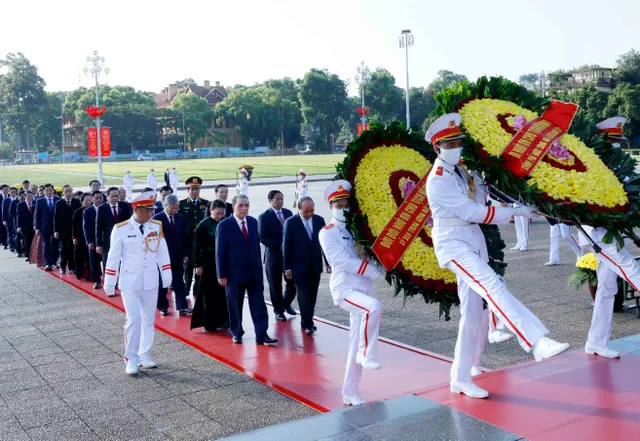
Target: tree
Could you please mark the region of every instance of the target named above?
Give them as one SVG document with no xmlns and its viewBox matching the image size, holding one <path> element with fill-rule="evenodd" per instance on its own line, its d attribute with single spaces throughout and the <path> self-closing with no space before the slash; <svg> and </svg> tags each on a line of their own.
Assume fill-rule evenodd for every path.
<svg viewBox="0 0 640 441">
<path fill-rule="evenodd" d="M 327 70 L 311 69 L 304 77 L 300 85 L 299 94 L 303 118 L 305 126 L 317 129 L 318 133 L 316 145 L 320 148 L 328 148 L 331 144 L 331 138 L 342 130 L 338 119 L 343 112 L 347 98 L 346 88 L 345 84 L 337 75 L 329 73 Z"/>
<path fill-rule="evenodd" d="M 176 85 L 182 87 L 190 85 L 197 85 L 196 81 L 191 78 L 188 78 L 178 81 L 175 82 Z"/>
<path fill-rule="evenodd" d="M 540 92 L 540 82 L 541 78 L 539 73 L 531 73 L 529 74 L 524 74 L 519 77 L 517 82 L 524 87 L 534 92 Z"/>
<path fill-rule="evenodd" d="M 409 95 L 412 126 L 418 126 L 422 127 L 429 117 L 429 114 L 436 108 L 436 102 L 432 92 L 421 87 L 419 88 L 411 87 Z"/>
<path fill-rule="evenodd" d="M 395 85 L 395 79 L 391 73 L 385 69 L 381 68 L 376 68 L 376 70 L 372 73 L 368 82 L 366 82 L 364 87 L 366 104 L 371 107 L 368 119 L 372 124 L 382 124 L 397 119 L 402 112 L 404 104 L 403 90 Z"/>
<path fill-rule="evenodd" d="M 603 112 L 606 117 L 621 115 L 627 117 L 627 122 L 624 127 L 624 134 L 633 141 L 640 137 L 640 84 L 620 83 L 613 91 L 610 95 L 608 102 Z"/>
<path fill-rule="evenodd" d="M 44 88 L 45 82 L 39 74 L 36 66 L 32 65 L 22 53 L 8 53 L 5 59 L 0 59 L 0 68 L 6 67 L 7 73 L 0 75 L 0 111 L 5 129 L 16 135 L 20 147 L 31 148 L 31 127 L 46 100 Z"/>
<path fill-rule="evenodd" d="M 46 93 L 46 100 L 33 124 L 33 138 L 37 147 L 38 145 L 38 150 L 43 151 L 50 145 L 59 146 L 62 150 L 62 126 L 61 116 L 63 99 L 61 93 Z"/>
<path fill-rule="evenodd" d="M 302 116 L 298 94 L 299 84 L 295 81 L 287 77 L 286 78 L 267 80 L 263 85 L 263 99 L 266 104 L 274 106 L 274 110 L 280 113 L 282 119 L 281 124 L 281 136 L 280 143 L 286 145 L 293 146 L 303 141 L 301 134 Z"/>
<path fill-rule="evenodd" d="M 428 89 L 434 94 L 439 92 L 457 83 L 458 83 L 468 79 L 465 75 L 457 74 L 451 71 L 447 70 L 441 70 L 437 72 L 438 77 L 429 84 Z"/>
<path fill-rule="evenodd" d="M 206 100 L 190 93 L 177 95 L 173 100 L 170 109 L 176 119 L 179 133 L 182 128 L 182 115 L 184 114 L 186 137 L 189 145 L 194 145 L 196 141 L 206 135 L 214 116 L 214 112 L 208 105 Z"/>
<path fill-rule="evenodd" d="M 586 86 L 578 89 L 562 91 L 551 93 L 551 97 L 558 100 L 572 102 L 579 105 L 579 112 L 588 119 L 597 122 L 602 120 L 607 117 L 604 111 L 610 97 L 608 93 L 596 89 L 592 86 Z"/>
<path fill-rule="evenodd" d="M 617 70 L 616 75 L 619 82 L 626 82 L 635 85 L 640 84 L 640 52 L 632 48 L 630 51 L 620 56 L 617 61 Z"/>
</svg>

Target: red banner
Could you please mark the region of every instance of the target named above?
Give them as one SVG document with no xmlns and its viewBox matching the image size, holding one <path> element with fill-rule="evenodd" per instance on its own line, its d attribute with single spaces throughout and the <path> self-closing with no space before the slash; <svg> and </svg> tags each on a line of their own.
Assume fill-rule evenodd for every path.
<svg viewBox="0 0 640 441">
<path fill-rule="evenodd" d="M 372 249 L 385 269 L 389 271 L 396 267 L 402 256 L 406 250 L 419 233 L 428 219 L 430 211 L 426 194 L 426 182 L 428 175 L 427 173 L 418 183 L 414 189 L 398 209 L 377 238 L 372 247 Z"/>
<path fill-rule="evenodd" d="M 356 136 L 360 136 L 364 130 L 368 130 L 370 129 L 370 125 L 368 124 L 369 123 L 365 124 L 365 127 L 363 131 L 363 126 L 361 123 L 357 123 L 359 124 L 356 124 Z"/>
<path fill-rule="evenodd" d="M 95 127 L 87 128 L 88 152 L 88 157 L 98 157 L 97 134 L 97 130 Z M 101 135 L 101 157 L 109 157 L 111 152 L 110 133 L 110 128 L 104 127 L 100 129 Z"/>
<path fill-rule="evenodd" d="M 108 127 L 104 127 L 100 129 L 101 133 L 101 156 L 104 157 L 110 157 L 111 150 L 110 133 L 110 128 Z"/>
<path fill-rule="evenodd" d="M 509 170 L 519 178 L 528 177 L 547 152 L 553 143 L 566 133 L 570 126 L 574 116 L 578 109 L 577 105 L 570 103 L 565 103 L 553 100 L 541 117 L 527 123 L 513 138 L 500 156 L 505 159 L 503 167 Z"/>
<path fill-rule="evenodd" d="M 89 157 L 98 157 L 97 138 L 97 128 L 91 127 L 87 129 L 88 152 Z"/>
</svg>

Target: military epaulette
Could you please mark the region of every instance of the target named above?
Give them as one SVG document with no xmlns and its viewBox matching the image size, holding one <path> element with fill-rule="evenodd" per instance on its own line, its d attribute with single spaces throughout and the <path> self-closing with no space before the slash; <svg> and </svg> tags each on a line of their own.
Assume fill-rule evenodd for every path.
<svg viewBox="0 0 640 441">
<path fill-rule="evenodd" d="M 329 224 L 323 227 L 323 229 L 329 229 L 333 227 L 335 225 L 332 223 Z"/>
<path fill-rule="evenodd" d="M 159 225 L 162 230 L 162 222 L 159 220 L 155 219 L 151 219 L 150 222 L 154 223 Z"/>
<path fill-rule="evenodd" d="M 127 223 L 128 225 L 128 220 L 126 220 L 121 222 L 120 222 L 115 225 L 118 227 L 118 228 L 126 225 Z"/>
</svg>

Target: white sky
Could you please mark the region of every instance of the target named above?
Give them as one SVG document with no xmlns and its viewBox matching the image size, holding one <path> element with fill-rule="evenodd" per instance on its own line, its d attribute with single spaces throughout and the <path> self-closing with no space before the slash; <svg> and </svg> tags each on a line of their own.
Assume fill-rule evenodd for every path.
<svg viewBox="0 0 640 441">
<path fill-rule="evenodd" d="M 312 67 L 325 68 L 345 79 L 352 79 L 360 62 L 364 61 L 370 68 L 384 67 L 394 75 L 399 86 L 405 86 L 404 51 L 397 46 L 400 30 L 410 28 L 416 43 L 410 50 L 410 81 L 412 86 L 427 86 L 439 69 L 449 69 L 475 79 L 481 75 L 502 75 L 515 80 L 520 74 L 591 64 L 613 67 L 618 56 L 632 48 L 640 49 L 640 0 L 392 0 L 173 0 L 112 0 L 108 1 L 72 0 L 0 0 L 0 58 L 11 52 L 21 51 L 37 66 L 50 91 L 71 90 L 91 83 L 81 74 L 86 58 L 96 48 L 112 71 L 107 81 L 113 85 L 130 85 L 138 89 L 157 92 L 171 82 L 192 76 L 199 85 L 205 80 L 220 81 L 223 85 L 250 84 L 284 76 L 298 78 Z"/>
</svg>

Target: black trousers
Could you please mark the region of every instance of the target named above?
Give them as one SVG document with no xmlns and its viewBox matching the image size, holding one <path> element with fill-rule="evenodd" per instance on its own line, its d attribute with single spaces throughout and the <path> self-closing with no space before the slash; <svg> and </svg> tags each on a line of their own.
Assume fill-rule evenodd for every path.
<svg viewBox="0 0 640 441">
<path fill-rule="evenodd" d="M 91 278 L 94 283 L 100 283 L 101 281 L 102 270 L 101 269 L 101 255 L 97 254 L 95 250 L 88 250 L 89 258 L 89 263 L 91 271 Z"/>
<path fill-rule="evenodd" d="M 27 255 L 24 257 L 29 257 L 30 251 L 34 236 L 35 233 L 33 229 L 29 230 L 22 229 L 22 236 L 23 252 Z"/>
<path fill-rule="evenodd" d="M 47 266 L 57 265 L 58 255 L 58 240 L 54 237 L 53 233 L 41 233 L 41 239 L 43 242 L 43 249 L 45 258 L 45 262 Z"/>
<path fill-rule="evenodd" d="M 171 262 L 172 280 L 173 280 L 171 289 L 175 295 L 176 303 L 176 310 L 188 309 L 188 301 L 187 303 L 183 275 L 183 265 L 181 261 Z M 161 277 L 158 292 L 157 310 L 165 310 L 169 308 L 169 302 L 167 298 L 168 288 L 163 288 Z"/>
<path fill-rule="evenodd" d="M 6 228 L 2 222 L 0 222 L 0 245 L 7 246 L 8 244 L 7 239 L 7 235 Z"/>
<path fill-rule="evenodd" d="M 308 329 L 314 326 L 313 317 L 314 317 L 318 291 L 321 275 L 322 274 L 311 270 L 306 270 L 308 271 L 293 274 L 293 279 L 297 292 L 297 296 L 301 319 L 301 327 L 304 329 Z"/>
<path fill-rule="evenodd" d="M 75 270 L 75 266 L 74 247 L 72 237 L 70 236 L 67 237 L 61 236 L 60 243 L 60 249 L 61 261 L 60 265 L 61 269 L 67 269 L 67 265 L 70 270 Z"/>
<path fill-rule="evenodd" d="M 89 253 L 88 255 L 89 250 L 86 244 L 79 242 L 78 245 L 74 246 L 74 263 L 75 265 L 74 270 L 78 279 L 80 279 L 90 274 Z"/>
<path fill-rule="evenodd" d="M 283 293 L 283 283 L 284 271 L 282 263 L 278 263 L 274 264 L 266 265 L 266 273 L 269 286 L 270 298 L 275 314 L 283 313 L 292 303 L 296 295 L 296 287 L 293 280 L 287 280 L 285 277 L 285 285 L 284 296 Z"/>
<path fill-rule="evenodd" d="M 195 270 L 194 259 L 190 255 L 187 262 L 184 266 L 184 278 L 185 292 L 187 297 L 190 292 L 192 284 L 193 282 L 193 290 L 194 296 L 197 295 L 200 283 L 200 276 L 194 275 Z"/>
</svg>

